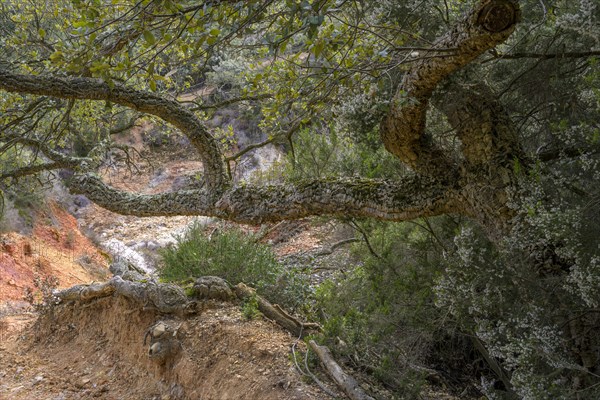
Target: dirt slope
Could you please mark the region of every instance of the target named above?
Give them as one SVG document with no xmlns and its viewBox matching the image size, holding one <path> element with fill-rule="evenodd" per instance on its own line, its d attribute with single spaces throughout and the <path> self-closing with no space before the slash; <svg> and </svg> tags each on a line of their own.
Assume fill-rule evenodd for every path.
<svg viewBox="0 0 600 400">
<path fill-rule="evenodd" d="M 303 382 L 289 360 L 290 347 L 296 340 L 273 323 L 263 320 L 247 321 L 241 316 L 238 305 L 209 301 L 199 315 L 187 318 L 166 317 L 149 310 L 143 311 L 139 306 L 123 298 L 109 297 L 92 302 L 83 307 L 68 304 L 58 306 L 53 314 L 36 322 L 6 317 L 0 318 L 0 331 L 3 322 L 12 325 L 12 332 L 5 332 L 0 348 L 0 399 L 28 400 L 33 399 L 235 399 L 322 399 L 326 397 L 318 388 Z M 161 319 L 180 325 L 181 351 L 174 360 L 162 365 L 148 357 L 148 343 L 144 346 L 144 338 L 148 328 Z"/>
<path fill-rule="evenodd" d="M 57 277 L 59 282 L 58 287 L 65 288 L 77 284 L 106 279 L 108 275 L 108 261 L 104 254 L 96 248 L 94 244 L 80 232 L 77 221 L 74 217 L 55 204 L 51 203 L 45 213 L 36 217 L 36 222 L 31 236 L 26 236 L 13 232 L 0 235 L 0 304 L 22 300 L 25 288 L 33 288 L 34 277 L 38 276 L 42 277 L 50 275 Z"/>
</svg>

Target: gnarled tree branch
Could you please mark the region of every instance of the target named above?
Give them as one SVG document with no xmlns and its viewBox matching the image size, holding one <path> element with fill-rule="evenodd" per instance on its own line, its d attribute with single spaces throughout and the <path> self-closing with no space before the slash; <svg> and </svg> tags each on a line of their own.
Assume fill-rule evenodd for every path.
<svg viewBox="0 0 600 400">
<path fill-rule="evenodd" d="M 512 122 L 504 108 L 492 91 L 483 84 L 460 87 L 454 86 L 452 91 L 457 94 L 455 100 L 450 102 L 443 100 L 439 106 L 447 116 L 450 124 L 455 130 L 461 142 L 461 151 L 465 159 L 466 168 L 471 169 L 491 168 L 497 171 L 498 167 L 512 167 L 515 160 L 523 161 L 525 157 Z"/>
<path fill-rule="evenodd" d="M 284 184 L 255 187 L 245 186 L 236 186 L 223 191 L 216 203 L 207 189 L 172 192 L 152 195 L 140 195 L 118 190 L 107 185 L 97 176 L 88 174 L 74 177 L 68 184 L 72 192 L 86 195 L 90 200 L 107 209 L 125 215 L 148 216 L 200 215 L 217 217 L 237 222 L 254 224 L 300 218 L 317 215 L 326 215 L 342 217 L 369 217 L 393 221 L 402 221 L 425 216 L 432 216 L 455 211 L 450 202 L 451 194 L 446 187 L 428 178 L 416 177 L 409 177 L 396 182 L 360 179 L 313 180 L 295 184 Z"/>
<path fill-rule="evenodd" d="M 62 163 L 58 162 L 49 162 L 40 164 L 32 165 L 16 168 L 0 174 L 0 181 L 9 178 L 13 178 L 17 179 L 23 177 L 37 174 L 44 171 L 56 170 L 57 169 L 74 167 L 76 165 L 66 165 Z"/>
<path fill-rule="evenodd" d="M 455 168 L 452 162 L 444 152 L 432 143 L 431 139 L 425 133 L 427 108 L 429 100 L 434 90 L 443 79 L 471 62 L 481 54 L 506 40 L 512 32 L 520 16 L 519 7 L 514 0 L 483 0 L 444 36 L 435 42 L 433 50 L 453 48 L 454 52 L 441 57 L 427 58 L 415 63 L 405 76 L 395 95 L 389 114 L 381 126 L 381 136 L 387 150 L 394 154 L 416 171 L 443 179 L 447 179 Z"/>
<path fill-rule="evenodd" d="M 226 174 L 225 163 L 217 142 L 198 118 L 181 104 L 154 94 L 136 90 L 119 84 L 109 84 L 99 79 L 20 75 L 0 67 L 0 90 L 73 99 L 104 100 L 158 116 L 181 130 L 197 149 L 204 164 L 206 183 L 203 189 L 143 196 L 120 191 L 105 184 L 97 176 L 77 174 L 68 184 L 74 192 L 84 194 L 99 205 L 118 213 L 141 216 L 162 215 L 198 215 L 213 216 L 244 223 L 258 223 L 323 215 L 345 217 L 371 217 L 383 220 L 398 221 L 455 212 L 474 217 L 485 226 L 495 228 L 509 220 L 507 187 L 514 181 L 514 173 L 505 168 L 498 172 L 491 163 L 485 174 L 465 173 L 451 154 L 436 146 L 425 132 L 427 106 L 433 92 L 442 80 L 486 51 L 503 42 L 512 32 L 519 18 L 519 9 L 516 0 L 480 0 L 477 6 L 446 34 L 434 43 L 431 51 L 444 53 L 444 57 L 424 58 L 414 64 L 402 81 L 388 115 L 381 125 L 382 139 L 387 149 L 420 174 L 392 182 L 359 179 L 315 180 L 298 183 L 256 187 L 239 186 L 231 187 Z M 494 124 L 502 110 L 490 103 L 491 116 L 477 117 L 484 124 L 492 120 L 492 128 L 482 133 L 489 136 L 500 133 L 500 140 L 492 144 L 490 152 L 480 152 L 476 143 L 479 133 L 460 128 L 459 135 L 463 141 L 465 158 L 471 166 L 482 165 L 502 154 L 506 157 L 513 150 L 511 131 Z M 475 115 L 480 111 L 462 107 L 459 111 Z"/>
<path fill-rule="evenodd" d="M 111 85 L 99 79 L 87 78 L 63 78 L 51 76 L 39 76 L 15 74 L 5 69 L 0 68 L 0 89 L 10 92 L 15 92 L 51 96 L 68 99 L 104 100 L 125 106 L 138 111 L 155 115 L 170 123 L 182 131 L 190 140 L 197 150 L 203 162 L 207 186 L 215 196 L 224 189 L 227 183 L 223 157 L 216 141 L 210 134 L 205 126 L 193 113 L 174 101 L 146 92 L 136 90 L 116 83 Z"/>
</svg>

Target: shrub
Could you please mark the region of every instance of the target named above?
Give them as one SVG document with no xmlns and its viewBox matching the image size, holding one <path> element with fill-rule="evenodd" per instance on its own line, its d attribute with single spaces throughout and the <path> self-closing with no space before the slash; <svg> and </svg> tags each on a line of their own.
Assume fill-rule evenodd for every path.
<svg viewBox="0 0 600 400">
<path fill-rule="evenodd" d="M 263 314 L 259 311 L 257 295 L 253 295 L 244 302 L 242 306 L 242 315 L 248 320 L 252 320 L 257 319 Z"/>
<path fill-rule="evenodd" d="M 461 391 L 470 381 L 471 363 L 478 364 L 471 356 L 471 346 L 468 341 L 464 341 L 455 321 L 448 317 L 446 310 L 436 307 L 434 285 L 439 275 L 443 273 L 440 258 L 440 248 L 447 245 L 447 237 L 452 236 L 454 225 L 449 224 L 446 217 L 422 222 L 394 224 L 361 222 L 361 227 L 368 231 L 373 255 L 362 242 L 355 247 L 355 265 L 347 267 L 345 271 L 322 283 L 317 290 L 315 308 L 324 329 L 324 342 L 331 347 L 338 357 L 349 365 L 369 373 L 394 392 L 394 398 L 418 398 L 427 377 L 439 381 L 434 371 L 442 371 L 452 378 L 443 382 Z M 435 231 L 435 237 L 428 230 Z"/>
<path fill-rule="evenodd" d="M 254 241 L 252 237 L 237 229 L 229 229 L 216 231 L 210 236 L 205 235 L 202 228 L 199 224 L 193 224 L 185 235 L 178 237 L 175 244 L 161 251 L 162 265 L 159 272 L 162 279 L 169 281 L 178 281 L 210 275 L 221 277 L 233 285 L 243 282 L 256 288 L 259 294 L 286 307 L 295 309 L 304 302 L 307 293 L 306 284 L 307 280 L 299 271 L 285 268 L 277 260 L 269 247 Z"/>
</svg>

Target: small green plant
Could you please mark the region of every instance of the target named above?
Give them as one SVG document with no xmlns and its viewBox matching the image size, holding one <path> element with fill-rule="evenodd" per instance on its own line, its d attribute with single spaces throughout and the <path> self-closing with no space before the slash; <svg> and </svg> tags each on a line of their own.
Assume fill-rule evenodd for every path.
<svg viewBox="0 0 600 400">
<path fill-rule="evenodd" d="M 184 288 L 184 291 L 187 297 L 193 297 L 195 294 L 194 288 L 191 286 L 189 286 Z"/>
<path fill-rule="evenodd" d="M 238 229 L 219 230 L 209 236 L 204 233 L 201 225 L 193 224 L 185 235 L 177 238 L 176 244 L 161 251 L 162 265 L 159 271 L 161 279 L 166 282 L 180 282 L 202 276 L 217 276 L 223 278 L 233 285 L 243 282 L 255 288 L 259 294 L 282 306 L 295 309 L 304 301 L 304 297 L 307 293 L 307 279 L 303 278 L 301 272 L 288 269 L 278 262 L 269 246 L 254 242 L 252 236 L 245 234 Z"/>
<path fill-rule="evenodd" d="M 262 314 L 259 310 L 257 295 L 255 294 L 245 300 L 242 305 L 241 309 L 243 317 L 248 320 L 252 320 L 260 318 Z"/>
</svg>

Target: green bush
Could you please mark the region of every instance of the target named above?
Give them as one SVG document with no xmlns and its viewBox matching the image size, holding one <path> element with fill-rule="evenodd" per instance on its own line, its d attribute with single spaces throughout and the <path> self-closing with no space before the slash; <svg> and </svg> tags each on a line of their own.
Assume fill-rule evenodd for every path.
<svg viewBox="0 0 600 400">
<path fill-rule="evenodd" d="M 369 252 L 364 243 L 358 244 L 354 249 L 355 265 L 321 284 L 315 294 L 316 301 L 315 308 L 324 330 L 322 339 L 336 354 L 339 359 L 356 368 L 370 373 L 394 393 L 394 398 L 418 398 L 428 375 L 433 370 L 448 372 L 453 381 L 444 382 L 460 391 L 469 384 L 469 363 L 474 362 L 470 355 L 471 347 L 469 341 L 464 341 L 455 321 L 448 317 L 447 311 L 436 307 L 434 285 L 442 272 L 440 249 L 448 245 L 448 236 L 452 236 L 454 227 L 446 217 L 412 223 L 392 224 L 361 221 L 361 226 L 368 234 L 371 247 L 376 255 Z"/>
<path fill-rule="evenodd" d="M 381 146 L 375 149 L 364 143 L 354 142 L 355 138 L 343 132 L 337 132 L 334 126 L 315 130 L 306 129 L 298 132 L 293 152 L 288 153 L 282 171 L 285 178 L 291 181 L 316 178 L 326 178 L 336 176 L 359 176 L 371 178 L 395 178 L 402 167 L 399 161 L 391 155 Z M 280 171 L 282 166 L 277 166 Z"/>
<path fill-rule="evenodd" d="M 277 261 L 274 254 L 268 246 L 255 242 L 252 237 L 237 229 L 229 229 L 216 231 L 209 237 L 203 231 L 202 225 L 193 224 L 185 235 L 177 238 L 176 244 L 161 251 L 162 265 L 160 272 L 161 278 L 166 281 L 178 281 L 209 275 L 221 277 L 233 285 L 243 282 L 257 289 L 258 293 L 272 301 L 294 310 L 303 304 L 308 294 L 307 283 L 307 278 L 298 270 L 287 269 Z"/>
</svg>

